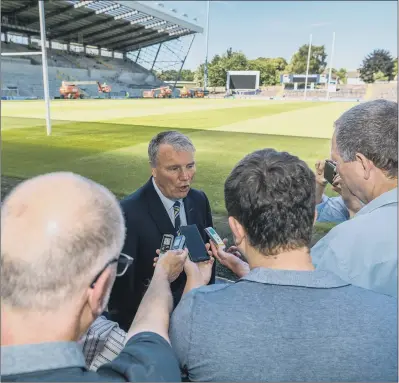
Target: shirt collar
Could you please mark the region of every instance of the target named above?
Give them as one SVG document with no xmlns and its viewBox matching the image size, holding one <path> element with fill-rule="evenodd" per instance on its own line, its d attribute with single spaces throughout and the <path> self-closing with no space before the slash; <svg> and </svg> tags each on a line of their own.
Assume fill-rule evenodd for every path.
<svg viewBox="0 0 399 383">
<path fill-rule="evenodd" d="M 155 182 L 154 178 L 152 178 L 152 182 L 155 189 L 155 190 L 160 198 L 167 211 L 171 210 L 176 201 L 179 201 L 181 205 L 182 203 L 182 199 L 177 200 L 173 200 L 166 197 L 163 194 Z"/>
<path fill-rule="evenodd" d="M 319 288 L 332 288 L 341 287 L 349 285 L 334 274 L 330 272 L 322 270 L 305 271 L 280 270 L 267 268 L 254 268 L 246 276 L 240 279 L 240 281 L 244 280 L 267 284 L 304 287 Z"/>
<path fill-rule="evenodd" d="M 80 346 L 75 342 L 49 342 L 45 343 L 7 346 L 1 346 L 1 375 L 12 375 L 72 367 L 76 367 L 85 368 L 86 366 L 83 354 Z"/>
<path fill-rule="evenodd" d="M 386 205 L 393 204 L 397 204 L 398 202 L 398 189 L 396 188 L 394 189 L 384 193 L 378 197 L 373 200 L 362 208 L 356 215 L 360 215 L 369 213 L 377 209 Z"/>
</svg>

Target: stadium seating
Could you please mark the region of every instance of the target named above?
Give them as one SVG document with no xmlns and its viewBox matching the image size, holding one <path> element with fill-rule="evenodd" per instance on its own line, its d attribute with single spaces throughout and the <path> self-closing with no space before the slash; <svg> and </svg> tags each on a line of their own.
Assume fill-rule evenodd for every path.
<svg viewBox="0 0 399 383">
<path fill-rule="evenodd" d="M 62 81 L 97 81 L 111 85 L 112 94 L 128 92 L 131 97 L 141 97 L 142 90 L 160 86 L 164 84 L 149 71 L 129 59 L 124 60 L 115 58 L 89 55 L 81 53 L 69 52 L 53 49 L 47 49 L 48 61 L 49 91 L 52 98 L 60 96 L 59 90 Z M 2 89 L 18 88 L 19 96 L 43 98 L 44 94 L 42 78 L 42 56 L 3 56 L 1 68 L 2 78 Z M 1 42 L 1 52 L 25 52 L 29 50 L 38 50 L 38 48 L 14 43 L 7 43 Z M 82 86 L 81 89 L 90 97 L 100 97 L 96 86 Z"/>
</svg>

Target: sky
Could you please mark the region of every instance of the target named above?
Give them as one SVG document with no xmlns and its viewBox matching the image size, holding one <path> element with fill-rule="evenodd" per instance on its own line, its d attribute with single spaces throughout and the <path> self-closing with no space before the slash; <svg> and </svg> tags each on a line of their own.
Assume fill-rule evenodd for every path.
<svg viewBox="0 0 399 383">
<path fill-rule="evenodd" d="M 336 32 L 333 67 L 355 70 L 360 66 L 364 57 L 374 49 L 386 49 L 391 52 L 392 56 L 397 57 L 397 46 L 398 30 L 397 26 L 398 10 L 396 1 L 319 1 L 300 0 L 296 1 L 211 1 L 210 8 L 209 35 L 209 60 L 216 54 L 222 54 L 231 46 L 233 50 L 241 51 L 250 59 L 261 57 L 284 57 L 288 62 L 300 46 L 309 42 L 309 35 L 312 34 L 312 45 L 325 45 L 328 56 L 326 60 L 330 60 L 333 32 Z M 148 5 L 167 12 L 174 8 L 177 12 L 173 14 L 185 20 L 199 19 L 196 23 L 205 28 L 207 1 L 144 1 Z M 195 69 L 204 61 L 206 49 L 205 34 L 197 34 L 185 64 L 185 69 Z M 160 7 L 157 3 L 162 3 L 164 7 Z M 189 17 L 183 17 L 184 12 Z"/>
</svg>

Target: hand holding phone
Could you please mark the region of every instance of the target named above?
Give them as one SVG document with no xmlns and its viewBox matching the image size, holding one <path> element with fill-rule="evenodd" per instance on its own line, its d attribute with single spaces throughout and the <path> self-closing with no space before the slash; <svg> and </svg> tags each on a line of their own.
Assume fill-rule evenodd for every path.
<svg viewBox="0 0 399 383">
<path fill-rule="evenodd" d="M 213 227 L 207 227 L 209 228 L 205 228 L 205 232 L 207 233 L 211 240 L 215 245 L 216 246 L 224 250 L 225 250 L 226 246 L 222 239 L 221 238 L 217 233 Z"/>
<path fill-rule="evenodd" d="M 333 161 L 329 160 L 327 160 L 325 161 L 324 174 L 324 178 L 332 185 L 337 174 L 336 169 L 336 165 Z"/>
</svg>

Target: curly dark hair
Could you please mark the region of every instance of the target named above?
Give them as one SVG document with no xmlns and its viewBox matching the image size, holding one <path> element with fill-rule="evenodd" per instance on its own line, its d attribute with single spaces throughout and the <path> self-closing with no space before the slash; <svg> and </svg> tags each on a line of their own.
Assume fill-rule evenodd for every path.
<svg viewBox="0 0 399 383">
<path fill-rule="evenodd" d="M 309 247 L 311 238 L 315 214 L 315 176 L 305 162 L 286 152 L 278 152 L 273 149 L 262 149 L 248 155 L 237 164 L 228 177 L 224 186 L 226 208 L 229 216 L 234 217 L 244 228 L 247 234 L 250 245 L 265 255 L 275 255 L 281 252 L 305 247 Z"/>
</svg>

